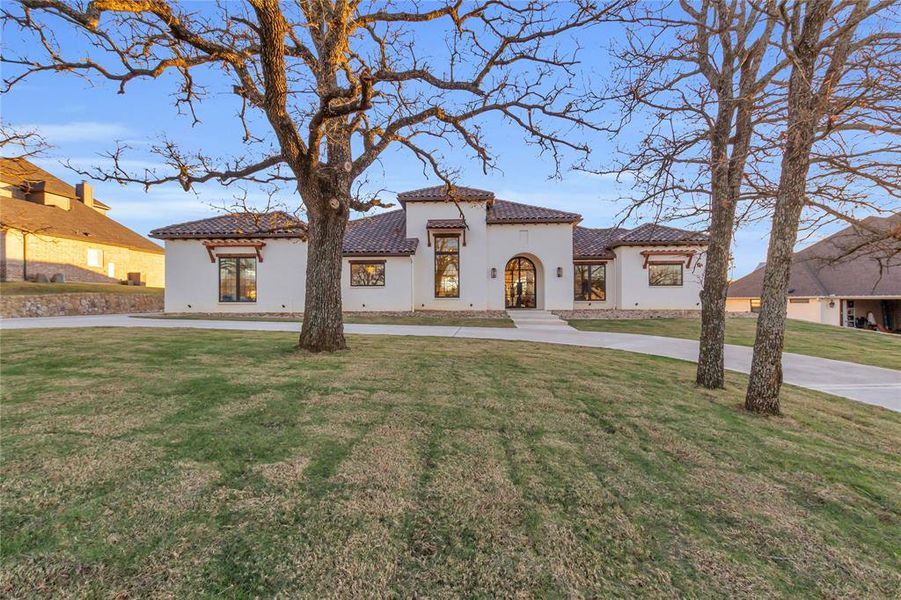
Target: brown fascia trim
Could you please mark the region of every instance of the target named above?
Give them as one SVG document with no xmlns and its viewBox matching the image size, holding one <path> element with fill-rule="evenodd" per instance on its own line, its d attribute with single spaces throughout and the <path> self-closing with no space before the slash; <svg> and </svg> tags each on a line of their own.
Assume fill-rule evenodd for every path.
<svg viewBox="0 0 901 600">
<path fill-rule="evenodd" d="M 632 241 L 626 242 L 614 242 L 609 246 L 611 249 L 622 246 L 704 246 L 709 245 L 709 239 L 702 241 L 652 241 L 636 242 Z"/>
<path fill-rule="evenodd" d="M 384 257 L 394 257 L 411 256 L 415 254 L 415 251 L 393 251 L 379 252 L 368 251 L 364 252 L 342 252 L 342 258 L 357 258 L 364 259 L 368 258 L 377 259 Z"/>
<path fill-rule="evenodd" d="M 382 264 L 382 265 L 386 264 L 385 258 L 379 259 L 372 258 L 374 259 L 369 259 L 349 260 L 349 264 Z"/>
<path fill-rule="evenodd" d="M 576 219 L 570 218 L 560 218 L 558 219 L 545 219 L 527 220 L 523 219 L 513 220 L 506 220 L 490 219 L 486 220 L 486 224 L 491 225 L 516 225 L 547 224 L 577 224 L 581 222 L 581 218 Z"/>
<path fill-rule="evenodd" d="M 199 240 L 232 239 L 264 238 L 287 239 L 295 239 L 306 240 L 308 236 L 299 234 L 277 233 L 258 233 L 248 232 L 240 233 L 204 234 L 197 233 L 175 234 L 170 234 L 153 231 L 147 236 L 152 238 L 166 240 Z"/>
<path fill-rule="evenodd" d="M 575 255 L 573 260 L 574 264 L 584 263 L 588 263 L 609 262 L 615 260 L 615 257 L 605 256 L 601 256 L 575 257 Z"/>
</svg>

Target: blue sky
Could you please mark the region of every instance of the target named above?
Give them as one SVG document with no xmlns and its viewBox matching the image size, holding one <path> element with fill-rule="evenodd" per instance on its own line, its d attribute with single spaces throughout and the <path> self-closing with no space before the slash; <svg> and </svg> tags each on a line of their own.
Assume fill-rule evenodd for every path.
<svg viewBox="0 0 901 600">
<path fill-rule="evenodd" d="M 67 160 L 79 168 L 108 164 L 100 155 L 114 148 L 116 141 L 126 141 L 134 150 L 126 156 L 136 168 L 158 162 L 145 149 L 163 136 L 187 146 L 222 155 L 241 152 L 239 123 L 235 116 L 238 105 L 228 89 L 231 82 L 210 80 L 210 94 L 199 108 L 200 125 L 193 125 L 189 117 L 177 114 L 169 97 L 175 88 L 171 78 L 131 83 L 125 95 L 117 94 L 117 85 L 96 79 L 90 81 L 68 74 L 40 74 L 23 82 L 2 98 L 2 120 L 8 124 L 38 129 L 53 147 L 35 162 L 71 183 L 81 178 L 60 163 Z M 539 155 L 534 147 L 524 144 L 521 132 L 491 121 L 487 136 L 498 169 L 483 175 L 480 164 L 460 147 L 444 152 L 450 164 L 460 170 L 462 184 L 489 189 L 501 198 L 569 210 L 584 215 L 583 226 L 606 227 L 614 225 L 627 202 L 616 200 L 629 191 L 611 177 L 565 171 L 561 179 L 551 178 L 554 170 L 550 159 Z M 95 195 L 113 207 L 110 216 L 143 234 L 158 226 L 215 215 L 240 190 L 208 184 L 186 193 L 178 185 L 158 186 L 145 192 L 142 186 L 95 182 Z M 397 192 L 437 183 L 424 175 L 420 163 L 403 151 L 390 151 L 367 172 L 369 188 L 388 190 L 380 197 L 391 202 Z M 736 234 L 734 277 L 748 273 L 765 258 L 768 221 L 741 230 Z M 606 68 L 606 38 L 600 30 L 582 44 L 590 49 L 585 62 L 589 77 L 600 77 Z M 615 141 L 600 134 L 587 138 L 594 151 L 593 162 L 599 169 L 609 164 L 617 145 L 633 142 L 628 131 Z M 31 43 L 12 30 L 5 33 L 5 44 L 22 51 Z M 299 204 L 299 197 L 286 192 L 280 200 L 290 206 Z M 250 199 L 264 199 L 263 190 L 247 187 Z M 61 44 L 75 43 L 64 30 L 59 32 Z M 625 224 L 632 227 L 639 221 L 632 219 Z M 674 222 L 684 227 L 698 224 Z"/>
</svg>

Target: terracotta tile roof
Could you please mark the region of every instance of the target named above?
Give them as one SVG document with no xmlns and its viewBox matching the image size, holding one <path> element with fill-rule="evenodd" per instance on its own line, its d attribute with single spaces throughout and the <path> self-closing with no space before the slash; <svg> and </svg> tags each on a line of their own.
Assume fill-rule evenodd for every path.
<svg viewBox="0 0 901 600">
<path fill-rule="evenodd" d="M 488 207 L 487 224 L 516 224 L 539 223 L 575 223 L 581 220 L 581 215 L 563 211 L 502 200 L 496 200 Z"/>
<path fill-rule="evenodd" d="M 466 227 L 466 222 L 462 219 L 431 219 L 427 221 L 427 229 L 461 229 Z"/>
<path fill-rule="evenodd" d="M 704 233 L 685 230 L 652 223 L 646 223 L 627 232 L 617 238 L 611 247 L 626 245 L 674 245 L 706 243 L 709 239 L 708 235 Z"/>
<path fill-rule="evenodd" d="M 234 213 L 162 227 L 151 231 L 150 236 L 161 239 L 190 239 L 262 237 L 271 238 L 304 238 L 306 234 L 306 223 L 283 211 L 274 211 L 269 213 L 258 214 L 248 213 Z"/>
<path fill-rule="evenodd" d="M 77 201 L 72 202 L 70 210 L 19 199 L 3 197 L 0 201 L 0 222 L 3 226 L 43 235 L 111 245 L 160 254 L 164 252 L 161 247 L 101 213 Z"/>
<path fill-rule="evenodd" d="M 833 295 L 840 297 L 901 296 L 901 213 L 886 218 L 870 217 L 864 220 L 867 225 L 890 231 L 894 228 L 896 241 L 887 243 L 899 253 L 881 266 L 871 251 L 867 249 L 866 242 L 873 235 L 852 226 L 842 230 L 833 235 L 794 254 L 789 285 L 789 296 L 800 297 L 821 297 Z M 761 297 L 765 265 L 761 265 L 751 273 L 731 283 L 728 292 L 728 297 L 751 298 Z"/>
<path fill-rule="evenodd" d="M 404 210 L 395 210 L 355 220 L 349 222 L 345 234 L 343 244 L 343 254 L 348 255 L 411 255 L 415 253 L 419 240 L 415 238 L 406 238 L 406 216 Z"/>
<path fill-rule="evenodd" d="M 494 199 L 494 193 L 489 191 L 463 186 L 455 186 L 451 196 L 444 185 L 413 190 L 400 193 L 397 196 L 398 201 L 403 205 L 407 202 L 414 201 L 443 201 L 453 199 L 469 201 L 489 201 Z"/>
<path fill-rule="evenodd" d="M 21 188 L 30 187 L 36 190 L 42 190 L 56 195 L 74 199 L 78 198 L 75 187 L 69 184 L 25 159 L 0 157 L 0 181 L 14 185 Z M 111 208 L 95 198 L 93 202 L 101 208 L 107 209 Z"/>
<path fill-rule="evenodd" d="M 573 255 L 575 259 L 585 259 L 596 258 L 613 259 L 615 255 L 609 246 L 617 236 L 629 231 L 628 229 L 616 228 L 597 229 L 580 227 L 576 226 L 573 232 Z"/>
</svg>

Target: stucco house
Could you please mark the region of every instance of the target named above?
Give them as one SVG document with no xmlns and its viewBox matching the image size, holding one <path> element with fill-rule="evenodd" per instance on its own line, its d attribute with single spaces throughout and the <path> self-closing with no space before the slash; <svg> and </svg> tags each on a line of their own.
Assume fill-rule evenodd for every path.
<svg viewBox="0 0 901 600">
<path fill-rule="evenodd" d="M 548 310 L 597 309 L 699 309 L 706 234 L 648 223 L 632 229 L 596 229 L 579 227 L 579 214 L 498 199 L 492 192 L 457 186 L 452 202 L 443 186 L 400 193 L 397 198 L 402 208 L 350 221 L 343 242 L 342 298 L 345 311 L 400 311 L 445 310 L 474 311 L 535 308 Z M 282 212 L 255 216 L 245 213 L 224 215 L 155 229 L 150 236 L 165 240 L 167 261 L 165 306 L 166 312 L 299 312 L 303 311 L 306 258 L 305 225 Z"/>
<path fill-rule="evenodd" d="M 848 227 L 794 254 L 790 278 L 787 311 L 788 318 L 846 327 L 867 327 L 890 331 L 901 331 L 901 213 L 888 217 L 869 217 L 863 221 L 869 228 L 893 233 L 895 242 L 883 239 L 876 249 L 867 241 L 875 236 L 862 228 Z M 727 311 L 759 311 L 765 268 L 763 263 L 753 272 L 731 283 L 727 294 Z"/>
<path fill-rule="evenodd" d="M 49 278 L 61 273 L 67 281 L 114 283 L 130 280 L 154 287 L 163 287 L 165 262 L 163 248 L 107 216 L 110 207 L 94 197 L 92 186 L 87 182 L 72 186 L 25 159 L 0 158 L 0 280 L 29 280 L 40 275 Z"/>
</svg>

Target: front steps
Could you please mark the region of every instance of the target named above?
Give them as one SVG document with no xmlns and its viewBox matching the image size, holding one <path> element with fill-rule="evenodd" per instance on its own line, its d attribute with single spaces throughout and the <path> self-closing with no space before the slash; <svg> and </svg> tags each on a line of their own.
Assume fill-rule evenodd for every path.
<svg viewBox="0 0 901 600">
<path fill-rule="evenodd" d="M 574 332 L 576 330 L 568 325 L 568 323 L 557 316 L 548 311 L 533 309 L 507 309 L 507 313 L 513 321 L 516 328 L 523 329 L 539 329 L 547 331 Z"/>
</svg>

